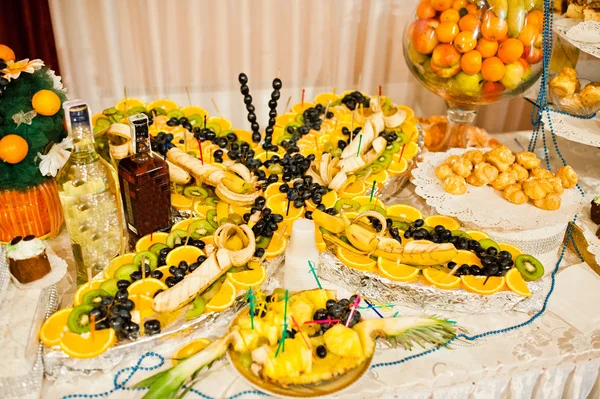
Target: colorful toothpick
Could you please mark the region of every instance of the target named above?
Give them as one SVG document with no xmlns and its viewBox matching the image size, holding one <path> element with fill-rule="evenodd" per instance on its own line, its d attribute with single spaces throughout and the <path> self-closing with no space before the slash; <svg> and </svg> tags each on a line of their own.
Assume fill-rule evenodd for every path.
<svg viewBox="0 0 600 399">
<path fill-rule="evenodd" d="M 288 323 L 287 322 L 287 310 L 289 299 L 289 292 L 286 288 L 284 300 L 284 308 L 283 329 L 282 334 L 275 356 L 276 358 L 281 350 L 283 353 L 285 350 L 285 340 L 287 336 Z"/>
<path fill-rule="evenodd" d="M 292 314 L 291 318 L 294 326 L 297 331 L 297 333 L 301 335 L 302 338 L 308 349 L 312 351 L 312 347 L 311 346 L 301 329 L 298 323 Z M 313 352 L 313 356 L 314 358 L 314 354 Z"/>
<path fill-rule="evenodd" d="M 357 151 L 356 157 L 359 157 L 360 156 L 360 152 L 362 141 L 362 134 L 360 134 L 359 137 L 359 143 Z"/>
<path fill-rule="evenodd" d="M 351 310 L 349 314 L 346 322 L 345 327 L 349 327 L 349 325 L 352 319 L 355 312 L 359 305 L 361 299 L 360 295 L 356 295 L 356 298 L 352 306 Z"/>
<path fill-rule="evenodd" d="M 372 188 L 371 189 L 370 198 L 369 202 L 372 202 L 373 196 L 374 196 L 375 188 L 377 181 L 375 180 L 373 180 Z"/>
<path fill-rule="evenodd" d="M 254 323 L 255 303 L 255 296 L 253 293 L 252 287 L 250 287 L 250 288 L 247 295 L 249 303 L 250 311 L 251 325 L 251 327 L 254 331 Z"/>
<path fill-rule="evenodd" d="M 304 103 L 305 93 L 305 89 L 302 89 L 301 102 L 301 107 L 304 108 Z"/>
<path fill-rule="evenodd" d="M 328 314 L 327 319 L 321 320 L 313 320 L 304 322 L 304 324 L 327 324 L 329 328 L 332 324 L 338 323 L 342 320 L 338 319 L 332 319 Z"/>
<path fill-rule="evenodd" d="M 319 279 L 317 275 L 317 269 L 316 269 L 314 264 L 312 261 L 308 260 L 309 268 L 310 266 L 310 271 L 315 279 L 319 289 L 322 289 L 322 286 Z"/>
<path fill-rule="evenodd" d="M 372 305 L 370 302 L 365 299 L 364 298 L 365 303 L 369 306 L 367 307 L 371 309 L 381 318 L 385 318 L 381 314 L 376 308 L 376 306 Z"/>
</svg>

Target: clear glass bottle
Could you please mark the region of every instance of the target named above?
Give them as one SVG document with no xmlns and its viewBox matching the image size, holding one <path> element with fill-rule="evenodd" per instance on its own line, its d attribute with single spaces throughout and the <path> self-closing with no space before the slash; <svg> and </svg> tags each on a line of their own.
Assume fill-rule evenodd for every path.
<svg viewBox="0 0 600 399">
<path fill-rule="evenodd" d="M 137 114 L 130 117 L 129 121 L 132 129 L 132 137 L 134 144 L 134 155 L 119 161 L 118 171 L 119 181 L 130 245 L 134 245 L 140 237 L 158 231 L 170 230 L 171 224 L 171 208 L 169 170 L 167 162 L 162 158 L 151 153 L 149 136 L 148 119 L 145 114 Z"/>
<path fill-rule="evenodd" d="M 109 164 L 100 157 L 95 150 L 89 109 L 87 104 L 80 100 L 64 102 L 65 117 L 69 134 L 73 141 L 74 148 L 68 160 L 56 177 L 56 181 L 77 268 L 77 284 L 80 285 L 88 281 L 88 273 L 94 275 L 102 271 L 113 257 L 120 253 L 123 232 L 119 218 L 117 194 L 118 186 L 114 171 Z"/>
</svg>

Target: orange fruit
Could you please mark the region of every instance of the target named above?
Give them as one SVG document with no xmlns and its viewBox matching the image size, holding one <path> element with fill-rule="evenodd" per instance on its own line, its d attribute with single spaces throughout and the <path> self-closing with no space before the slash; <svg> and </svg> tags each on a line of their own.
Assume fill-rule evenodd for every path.
<svg viewBox="0 0 600 399">
<path fill-rule="evenodd" d="M 460 223 L 455 219 L 451 217 L 442 215 L 432 215 L 424 218 L 425 225 L 435 228 L 436 226 L 440 225 L 449 230 L 456 230 L 460 229 Z"/>
<path fill-rule="evenodd" d="M 271 209 L 273 213 L 277 213 L 282 215 L 286 219 L 290 219 L 295 220 L 302 216 L 304 212 L 304 206 L 300 208 L 295 208 L 292 201 L 289 207 L 289 213 L 288 210 L 288 200 L 286 194 L 282 193 L 281 194 L 273 195 L 267 199 L 266 206 Z"/>
<path fill-rule="evenodd" d="M 115 331 L 114 329 L 109 328 L 99 331 L 95 331 L 94 335 L 90 334 L 82 335 L 70 332 L 67 332 L 61 340 L 60 345 L 61 349 L 68 355 L 73 358 L 83 359 L 92 358 L 98 356 L 114 345 L 117 341 Z"/>
<path fill-rule="evenodd" d="M 174 249 L 170 251 L 166 258 L 166 265 L 171 266 L 178 266 L 181 261 L 186 261 L 189 265 L 195 262 L 199 256 L 205 255 L 203 251 L 195 246 L 188 245 L 184 245 Z"/>
<path fill-rule="evenodd" d="M 459 11 L 453 8 L 450 8 L 442 13 L 440 16 L 440 22 L 447 22 L 445 21 L 457 23 L 460 19 Z"/>
<path fill-rule="evenodd" d="M 436 11 L 431 5 L 429 0 L 424 0 L 418 5 L 417 10 L 417 15 L 419 19 L 427 19 L 435 17 L 436 13 Z"/>
<path fill-rule="evenodd" d="M 472 265 L 476 265 L 480 267 L 482 267 L 482 265 L 480 259 L 473 252 L 465 250 L 459 250 L 458 255 L 453 258 L 452 261 L 456 263 L 460 266 L 461 265 L 466 264 L 470 266 Z"/>
<path fill-rule="evenodd" d="M 168 290 L 168 286 L 160 280 L 153 278 L 148 277 L 145 279 L 137 280 L 130 285 L 127 289 L 130 295 L 145 295 L 153 298 L 156 292 L 160 289 L 164 291 Z"/>
<path fill-rule="evenodd" d="M 462 283 L 463 288 L 469 292 L 476 293 L 482 295 L 490 295 L 498 292 L 504 289 L 505 283 L 505 277 L 497 277 L 477 276 L 467 275 L 469 276 L 462 276 L 460 279 Z"/>
<path fill-rule="evenodd" d="M 536 27 L 539 32 L 541 32 L 543 27 L 544 15 L 543 11 L 537 10 L 532 10 L 534 11 L 529 12 L 526 17 L 526 25 L 532 25 Z"/>
<path fill-rule="evenodd" d="M 496 16 L 492 11 L 488 11 L 484 16 L 483 22 L 481 26 L 481 32 L 484 38 L 490 40 L 498 40 L 502 38 L 507 34 L 508 30 L 508 23 L 503 19 Z"/>
<path fill-rule="evenodd" d="M 478 44 L 475 49 L 480 52 L 482 58 L 489 58 L 495 56 L 497 52 L 499 46 L 497 41 L 493 41 L 485 39 L 486 38 L 482 38 L 478 40 Z"/>
<path fill-rule="evenodd" d="M 418 209 L 408 205 L 399 204 L 390 206 L 386 210 L 387 216 L 395 216 L 404 218 L 413 221 L 424 218 L 422 214 Z"/>
<path fill-rule="evenodd" d="M 175 208 L 181 210 L 188 210 L 192 208 L 193 202 L 192 200 L 180 194 L 176 193 L 171 193 L 171 205 Z"/>
<path fill-rule="evenodd" d="M 504 92 L 505 88 L 501 83 L 497 82 L 494 82 L 488 81 L 483 84 L 483 87 L 482 92 L 489 98 L 496 98 L 499 93 Z"/>
<path fill-rule="evenodd" d="M 411 282 L 415 281 L 418 277 L 419 273 L 419 269 L 415 267 L 410 266 L 399 263 L 380 257 L 379 257 L 377 261 L 378 271 L 380 275 L 394 281 Z"/>
<path fill-rule="evenodd" d="M 302 101 L 297 103 L 291 107 L 290 112 L 296 113 L 300 113 L 301 114 L 306 109 L 315 107 L 315 104 L 311 102 L 305 101 L 302 104 Z"/>
<path fill-rule="evenodd" d="M 126 112 L 135 107 L 143 107 L 145 108 L 146 106 L 144 102 L 138 99 L 134 98 L 127 98 L 119 101 L 115 106 L 117 110 L 122 112 Z"/>
<path fill-rule="evenodd" d="M 472 50 L 464 54 L 461 59 L 461 68 L 465 73 L 473 75 L 479 73 L 482 67 L 482 56 L 480 52 L 476 50 Z"/>
<path fill-rule="evenodd" d="M 167 240 L 169 234 L 164 232 L 157 232 L 155 233 L 146 235 L 142 237 L 137 241 L 135 246 L 136 252 L 140 252 L 144 250 L 148 250 L 153 244 L 158 243 L 166 244 Z M 132 262 L 127 262 L 130 263 Z"/>
<path fill-rule="evenodd" d="M 458 26 L 455 22 L 449 21 L 445 21 L 440 23 L 436 30 L 436 36 L 438 40 L 442 43 L 450 43 L 458 35 L 460 31 Z"/>
<path fill-rule="evenodd" d="M 461 31 L 466 32 L 464 31 L 474 32 L 479 31 L 479 28 L 481 24 L 481 22 L 476 16 L 469 14 L 467 14 L 460 19 L 458 24 Z"/>
<path fill-rule="evenodd" d="M 365 255 L 360 255 L 352 252 L 340 246 L 337 249 L 336 255 L 341 262 L 347 266 L 361 271 L 373 271 L 376 265 L 376 261 Z"/>
<path fill-rule="evenodd" d="M 458 11 L 463 8 L 466 8 L 468 4 L 467 0 L 454 0 L 453 5 L 452 3 L 452 8 Z"/>
<path fill-rule="evenodd" d="M 181 108 L 180 111 L 183 112 L 185 117 L 188 117 L 192 115 L 198 115 L 203 119 L 205 115 L 208 119 L 209 115 L 209 114 L 207 110 L 201 107 L 195 106 L 188 106 Z"/>
<path fill-rule="evenodd" d="M 274 184 L 270 184 L 264 192 L 264 196 L 267 198 L 271 196 L 281 194 L 280 190 L 279 192 L 279 186 L 280 188 L 283 183 L 276 183 Z"/>
<path fill-rule="evenodd" d="M 477 44 L 476 34 L 470 31 L 463 31 L 457 35 L 454 41 L 454 46 L 459 52 L 464 53 L 474 50 Z"/>
<path fill-rule="evenodd" d="M 499 246 L 501 251 L 506 251 L 510 253 L 511 253 L 513 260 L 517 258 L 518 256 L 523 254 L 523 251 L 517 247 L 513 245 L 505 243 L 498 243 L 498 247 Z"/>
<path fill-rule="evenodd" d="M 39 334 L 40 341 L 46 346 L 51 347 L 59 344 L 61 339 L 65 332 L 69 331 L 67 324 L 68 318 L 73 308 L 66 308 L 58 311 L 51 315 L 43 324 L 40 329 Z"/>
<path fill-rule="evenodd" d="M 173 356 L 172 361 L 173 365 L 175 365 L 179 362 L 199 352 L 208 346 L 212 342 L 206 338 L 200 338 L 191 341 L 180 348 Z"/>
<path fill-rule="evenodd" d="M 453 1 L 454 0 L 430 0 L 430 2 L 431 6 L 434 10 L 442 12 L 452 7 Z"/>
<path fill-rule="evenodd" d="M 155 270 L 158 270 L 163 273 L 163 277 L 160 280 L 163 282 L 165 282 L 166 278 L 170 276 L 171 276 L 171 274 L 169 270 L 170 266 L 166 265 L 164 266 L 159 267 Z"/>
<path fill-rule="evenodd" d="M 161 99 L 155 101 L 148 104 L 147 105 L 147 110 L 149 111 L 155 108 L 161 108 L 167 113 L 172 110 L 177 109 L 180 107 L 173 101 L 171 100 Z"/>
<path fill-rule="evenodd" d="M 471 235 L 471 239 L 479 241 L 480 240 L 485 239 L 489 239 L 490 237 L 488 234 L 480 231 L 467 231 L 467 235 L 468 233 L 470 237 Z"/>
<path fill-rule="evenodd" d="M 35 93 L 32 99 L 32 105 L 35 111 L 39 114 L 45 116 L 52 116 L 56 114 L 59 110 L 61 106 L 61 101 L 57 94 L 50 90 L 43 89 Z"/>
<path fill-rule="evenodd" d="M 74 306 L 80 305 L 82 303 L 82 299 L 83 297 L 86 293 L 95 289 L 98 289 L 103 282 L 105 280 L 92 280 L 91 282 L 85 283 L 78 287 L 73 299 L 74 303 Z"/>
<path fill-rule="evenodd" d="M 282 254 L 285 250 L 288 244 L 288 240 L 285 235 L 278 234 L 274 234 L 265 252 L 267 256 L 267 259 L 271 259 L 276 257 Z M 288 227 L 286 230 L 286 233 L 291 234 L 291 228 Z"/>
<path fill-rule="evenodd" d="M 6 61 L 14 61 L 16 56 L 15 55 L 14 51 L 9 47 L 5 45 L 1 44 L 0 45 L 0 58 L 5 60 Z"/>
<path fill-rule="evenodd" d="M 362 196 L 367 188 L 362 180 L 357 180 L 345 187 L 338 195 L 342 198 L 352 198 L 356 196 Z"/>
<path fill-rule="evenodd" d="M 153 297 L 141 294 L 137 294 L 135 295 L 129 295 L 129 299 L 133 301 L 135 306 L 133 311 L 131 311 L 132 321 L 136 322 L 143 328 L 143 323 L 146 318 L 159 318 L 163 323 L 163 327 L 167 324 L 167 320 L 174 315 L 177 315 L 177 312 L 166 313 L 159 315 L 163 317 L 157 317 L 156 314 L 152 308 L 153 302 Z M 139 333 L 144 334 L 143 330 Z"/>
<path fill-rule="evenodd" d="M 205 312 L 220 312 L 225 310 L 232 306 L 236 298 L 236 289 L 234 285 L 230 281 L 226 279 L 222 286 L 215 296 L 207 303 L 205 308 Z"/>
<path fill-rule="evenodd" d="M 524 49 L 524 44 L 519 40 L 514 38 L 510 38 L 500 44 L 498 51 L 498 56 L 504 64 L 508 64 L 518 60 L 522 56 Z"/>
<path fill-rule="evenodd" d="M 29 148 L 28 144 L 26 140 L 20 136 L 15 134 L 9 134 L 0 139 L 0 160 L 12 164 L 16 164 L 22 161 L 27 155 Z"/>
<path fill-rule="evenodd" d="M 423 270 L 423 275 L 426 280 L 431 284 L 439 288 L 448 290 L 457 288 L 460 285 L 461 279 L 458 277 L 451 275 L 448 272 L 442 271 L 431 267 Z"/>
<path fill-rule="evenodd" d="M 266 269 L 262 266 L 260 266 L 255 269 L 234 273 L 227 273 L 227 278 L 236 288 L 238 292 L 240 291 L 247 290 L 251 287 L 255 289 L 261 286 L 266 279 Z"/>
<path fill-rule="evenodd" d="M 397 161 L 395 160 L 388 165 L 387 173 L 388 171 L 390 175 L 397 175 L 406 172 L 408 165 L 407 161 L 403 158 L 401 158 Z"/>
<path fill-rule="evenodd" d="M 133 260 L 136 254 L 134 253 L 130 253 L 120 256 L 116 257 L 110 261 L 108 267 L 105 268 L 103 272 L 106 279 L 109 279 L 113 277 L 115 271 L 121 266 L 125 264 L 133 263 Z"/>
<path fill-rule="evenodd" d="M 478 8 L 475 4 L 468 4 L 466 7 L 467 10 L 469 15 L 475 16 L 477 17 L 480 13 L 480 12 Z"/>
<path fill-rule="evenodd" d="M 538 41 L 541 34 L 538 30 L 537 27 L 531 24 L 529 24 L 524 26 L 519 35 L 518 40 L 525 46 L 533 46 L 536 41 Z"/>
<path fill-rule="evenodd" d="M 491 57 L 484 60 L 482 64 L 482 74 L 485 79 L 491 82 L 497 82 L 503 78 L 505 73 L 505 67 L 503 62 L 497 57 Z"/>
<path fill-rule="evenodd" d="M 509 270 L 505 277 L 506 283 L 509 290 L 518 294 L 522 296 L 531 296 L 531 293 L 526 283 L 518 269 L 514 268 Z"/>
</svg>

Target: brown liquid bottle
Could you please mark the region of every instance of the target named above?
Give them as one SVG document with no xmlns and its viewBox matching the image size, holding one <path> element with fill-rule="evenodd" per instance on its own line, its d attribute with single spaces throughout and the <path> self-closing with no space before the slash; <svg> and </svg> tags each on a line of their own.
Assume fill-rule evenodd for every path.
<svg viewBox="0 0 600 399">
<path fill-rule="evenodd" d="M 151 153 L 148 126 L 148 118 L 143 114 L 136 114 L 129 118 L 134 146 L 134 155 L 119 161 L 118 171 L 121 193 L 130 245 L 133 246 L 140 237 L 158 231 L 164 231 L 171 228 L 171 208 L 169 170 L 167 162 L 161 158 Z"/>
</svg>

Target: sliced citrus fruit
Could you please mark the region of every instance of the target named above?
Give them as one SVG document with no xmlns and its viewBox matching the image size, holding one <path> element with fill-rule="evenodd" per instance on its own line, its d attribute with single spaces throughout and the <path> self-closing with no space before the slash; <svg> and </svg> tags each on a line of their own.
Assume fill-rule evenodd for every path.
<svg viewBox="0 0 600 399">
<path fill-rule="evenodd" d="M 322 104 L 323 106 L 327 106 L 330 102 L 332 103 L 336 101 L 340 98 L 339 96 L 333 93 L 329 93 L 325 92 L 327 93 L 321 93 L 316 96 L 314 100 L 314 102 L 318 104 Z"/>
<path fill-rule="evenodd" d="M 326 250 L 326 244 L 323 238 L 323 237 L 322 233 L 318 226 L 315 222 L 315 240 L 317 248 L 320 252 L 325 252 Z"/>
<path fill-rule="evenodd" d="M 474 240 L 478 240 L 477 241 L 484 239 L 489 239 L 490 237 L 489 235 L 483 232 L 479 231 L 469 231 L 465 232 Z"/>
<path fill-rule="evenodd" d="M 380 275 L 394 281 L 409 282 L 416 281 L 418 278 L 420 270 L 418 268 L 403 264 L 399 263 L 380 257 L 379 257 L 377 261 L 378 270 Z"/>
<path fill-rule="evenodd" d="M 261 286 L 266 279 L 266 269 L 262 266 L 261 266 L 251 270 L 234 273 L 227 273 L 227 279 L 234 285 L 238 292 L 240 291 L 247 290 L 251 287 L 255 289 Z"/>
<path fill-rule="evenodd" d="M 422 213 L 417 209 L 413 207 L 408 205 L 399 204 L 395 205 L 389 206 L 386 210 L 388 216 L 392 216 L 401 217 L 413 221 L 424 218 L 423 217 Z"/>
<path fill-rule="evenodd" d="M 166 112 L 179 108 L 177 104 L 173 101 L 172 100 L 160 99 L 147 104 L 147 110 L 150 111 L 155 108 L 161 108 Z"/>
<path fill-rule="evenodd" d="M 481 261 L 476 255 L 476 254 L 470 251 L 464 250 L 458 250 L 458 254 L 452 261 L 460 265 L 466 264 L 470 266 L 472 265 L 476 265 L 480 267 L 482 267 Z"/>
<path fill-rule="evenodd" d="M 221 130 L 222 131 L 231 130 L 232 126 L 231 122 L 228 120 L 222 117 L 217 116 L 213 116 L 213 117 L 208 118 L 208 123 L 216 123 L 220 126 Z"/>
<path fill-rule="evenodd" d="M 85 359 L 95 357 L 103 353 L 116 343 L 115 329 L 110 328 L 102 330 L 95 331 L 93 338 L 91 333 L 82 334 L 82 335 L 70 332 L 65 333 L 60 342 L 61 349 L 68 355 L 73 358 Z"/>
<path fill-rule="evenodd" d="M 236 135 L 238 139 L 238 141 L 243 141 L 247 143 L 252 147 L 257 145 L 257 143 L 254 143 L 252 139 L 252 133 L 246 130 L 240 129 L 233 129 L 233 131 Z"/>
<path fill-rule="evenodd" d="M 385 170 L 383 170 L 377 173 L 373 174 L 371 174 L 366 180 L 365 178 L 365 183 L 368 187 L 372 187 L 374 181 L 375 181 L 377 186 L 378 185 L 383 184 L 388 180 L 389 176 L 388 172 Z"/>
<path fill-rule="evenodd" d="M 105 280 L 92 280 L 91 282 L 85 283 L 79 287 L 78 288 L 74 296 L 74 305 L 76 306 L 81 304 L 83 296 L 88 292 L 95 289 L 98 289 L 100 286 L 104 281 Z"/>
<path fill-rule="evenodd" d="M 461 282 L 461 278 L 448 274 L 448 272 L 442 271 L 431 267 L 423 270 L 423 275 L 428 282 L 435 286 L 439 288 L 448 290 L 457 288 Z"/>
<path fill-rule="evenodd" d="M 173 354 L 172 362 L 174 365 L 183 360 L 197 353 L 207 347 L 211 342 L 208 338 L 200 338 L 191 341 L 180 348 L 177 352 Z"/>
<path fill-rule="evenodd" d="M 435 227 L 440 225 L 449 230 L 457 230 L 460 228 L 460 224 L 457 220 L 453 218 L 448 216 L 438 215 L 431 215 L 424 219 L 426 225 L 431 227 Z"/>
<path fill-rule="evenodd" d="M 108 279 L 113 277 L 115 271 L 121 266 L 125 264 L 133 263 L 133 260 L 136 254 L 134 253 L 128 253 L 130 254 L 125 254 L 121 256 L 116 257 L 110 261 L 108 267 L 104 269 L 103 273 L 105 278 Z"/>
<path fill-rule="evenodd" d="M 167 285 L 159 279 L 151 278 L 147 278 L 133 282 L 127 289 L 130 295 L 145 295 L 150 297 L 154 297 L 154 294 L 161 288 L 164 292 L 168 289 Z"/>
<path fill-rule="evenodd" d="M 311 102 L 303 101 L 305 102 L 300 102 L 296 104 L 291 107 L 290 112 L 298 114 L 302 114 L 304 110 L 309 109 L 307 108 L 312 108 L 316 105 L 315 104 Z"/>
<path fill-rule="evenodd" d="M 334 206 L 337 201 L 338 197 L 337 193 L 333 190 L 322 196 L 322 199 L 321 204 L 323 204 L 326 208 L 330 208 Z M 309 200 L 305 202 L 307 210 L 315 211 L 313 210 L 315 210 L 317 206 L 312 200 L 313 199 L 309 199 Z"/>
<path fill-rule="evenodd" d="M 285 250 L 288 244 L 288 240 L 285 235 L 281 236 L 280 234 L 275 234 L 272 238 L 267 248 L 265 254 L 266 252 L 267 259 L 272 259 L 282 254 Z"/>
<path fill-rule="evenodd" d="M 271 209 L 273 213 L 280 214 L 286 219 L 290 219 L 294 220 L 300 217 L 304 212 L 304 207 L 298 208 L 294 207 L 293 203 L 290 203 L 289 212 L 287 211 L 288 207 L 288 200 L 286 194 L 280 193 L 282 194 L 274 195 L 267 199 L 266 206 Z"/>
<path fill-rule="evenodd" d="M 205 312 L 220 312 L 225 310 L 232 306 L 235 300 L 236 296 L 236 288 L 229 280 L 225 280 L 222 286 L 215 296 L 206 304 Z"/>
<path fill-rule="evenodd" d="M 518 294 L 522 296 L 530 296 L 532 295 L 526 283 L 518 269 L 514 268 L 509 270 L 505 277 L 506 283 L 509 290 Z"/>
<path fill-rule="evenodd" d="M 385 208 L 385 206 L 383 202 L 379 199 L 374 197 L 372 199 L 368 196 L 364 195 L 366 196 L 358 196 L 354 198 L 353 199 L 359 203 L 362 206 L 369 204 L 375 204 L 380 207 Z M 366 188 L 370 189 L 370 186 Z"/>
<path fill-rule="evenodd" d="M 185 245 L 177 247 L 169 252 L 166 258 L 166 264 L 169 266 L 178 266 L 181 261 L 185 261 L 189 265 L 195 262 L 199 256 L 205 255 L 202 250 L 194 246 L 188 245 Z"/>
<path fill-rule="evenodd" d="M 462 283 L 463 288 L 469 292 L 476 293 L 482 295 L 490 295 L 496 293 L 500 291 L 504 288 L 505 284 L 505 277 L 496 277 L 478 276 L 474 276 L 470 275 L 461 277 Z"/>
<path fill-rule="evenodd" d="M 357 196 L 363 196 L 367 188 L 365 184 L 362 180 L 358 180 L 345 187 L 338 195 L 342 198 L 353 198 Z"/>
<path fill-rule="evenodd" d="M 284 114 L 278 115 L 276 118 L 276 126 L 282 127 L 283 128 L 287 126 L 290 123 L 295 121 L 296 114 L 294 113 L 286 113 Z"/>
<path fill-rule="evenodd" d="M 279 187 L 281 187 L 282 183 L 276 183 L 274 184 L 270 184 L 264 192 L 264 196 L 267 198 L 268 198 L 275 195 L 281 194 L 280 190 L 279 192 Z"/>
<path fill-rule="evenodd" d="M 137 241 L 135 246 L 136 252 L 140 252 L 144 250 L 148 250 L 153 244 L 158 243 L 166 244 L 167 240 L 169 234 L 164 232 L 156 232 L 142 237 Z M 123 262 L 126 263 L 132 263 L 130 262 Z"/>
<path fill-rule="evenodd" d="M 194 207 L 194 211 L 195 213 L 199 218 L 206 219 L 206 214 L 209 210 L 213 210 L 216 209 L 215 206 L 211 206 L 202 204 L 200 203 L 196 203 Z"/>
<path fill-rule="evenodd" d="M 342 247 L 338 247 L 336 254 L 339 260 L 347 266 L 358 270 L 365 271 L 373 271 L 376 265 L 376 261 L 367 256 L 363 255 L 356 254 Z"/>
<path fill-rule="evenodd" d="M 408 165 L 407 161 L 403 158 L 398 161 L 394 161 L 389 164 L 387 171 L 392 175 L 396 175 L 404 173 L 408 169 Z"/>
<path fill-rule="evenodd" d="M 404 151 L 402 154 L 402 158 L 407 159 L 405 160 L 410 160 L 415 157 L 418 153 L 419 147 L 415 142 L 411 141 L 405 145 Z"/>
<path fill-rule="evenodd" d="M 62 337 L 69 330 L 67 326 L 68 318 L 73 308 L 66 308 L 58 311 L 51 315 L 42 325 L 39 332 L 40 341 L 45 345 L 51 347 L 59 344 Z"/>
<path fill-rule="evenodd" d="M 172 226 L 171 231 L 178 230 L 182 230 L 187 231 L 189 225 L 194 222 L 205 218 L 195 217 L 194 218 L 190 218 L 182 220 Z"/>
<path fill-rule="evenodd" d="M 246 207 L 235 205 L 230 205 L 229 208 L 229 213 L 232 214 L 232 213 L 236 213 L 241 216 L 242 216 L 246 213 L 249 213 L 250 211 L 250 207 Z"/>
<path fill-rule="evenodd" d="M 142 101 L 138 99 L 134 98 L 127 98 L 119 101 L 115 106 L 117 110 L 122 112 L 126 112 L 133 108 L 137 107 L 141 107 L 146 108 L 146 104 Z"/>
<path fill-rule="evenodd" d="M 199 115 L 203 121 L 204 116 L 205 116 L 209 117 L 209 114 L 207 110 L 201 107 L 197 106 L 187 106 L 182 108 L 181 107 L 180 111 L 183 112 L 185 117 L 188 117 L 192 115 Z"/>
<path fill-rule="evenodd" d="M 131 311 L 132 321 L 140 325 L 143 330 L 143 325 L 145 320 L 149 318 L 155 318 L 156 314 L 152 308 L 153 298 L 149 296 L 145 295 L 130 295 L 129 297 L 134 303 L 134 310 Z M 143 334 L 143 331 L 140 332 Z"/>
<path fill-rule="evenodd" d="M 211 236 L 202 237 L 201 240 L 207 245 L 214 245 L 214 239 L 213 235 L 209 235 Z"/>
<path fill-rule="evenodd" d="M 192 200 L 180 194 L 175 193 L 171 193 L 171 205 L 175 208 L 181 210 L 188 210 L 192 208 L 193 202 Z"/>
<path fill-rule="evenodd" d="M 498 247 L 499 246 L 501 250 L 504 250 L 512 254 L 512 259 L 515 260 L 518 256 L 523 254 L 524 252 L 522 251 L 517 247 L 513 245 L 505 243 L 498 243 Z"/>
</svg>

